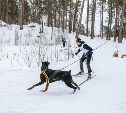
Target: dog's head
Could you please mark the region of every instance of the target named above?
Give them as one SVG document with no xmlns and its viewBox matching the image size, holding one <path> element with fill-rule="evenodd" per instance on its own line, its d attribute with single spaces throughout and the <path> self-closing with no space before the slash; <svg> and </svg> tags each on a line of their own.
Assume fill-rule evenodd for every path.
<svg viewBox="0 0 126 113">
<path fill-rule="evenodd" d="M 46 61 L 44 62 L 42 62 L 41 70 L 48 69 L 48 67 L 50 63 L 51 62 Z"/>
</svg>

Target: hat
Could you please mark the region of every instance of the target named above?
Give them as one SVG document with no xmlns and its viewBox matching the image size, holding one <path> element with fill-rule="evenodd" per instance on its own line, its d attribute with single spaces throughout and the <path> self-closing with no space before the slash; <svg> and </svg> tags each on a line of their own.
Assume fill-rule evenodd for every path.
<svg viewBox="0 0 126 113">
<path fill-rule="evenodd" d="M 77 42 L 81 42 L 81 39 L 79 38 L 75 41 Z"/>
</svg>

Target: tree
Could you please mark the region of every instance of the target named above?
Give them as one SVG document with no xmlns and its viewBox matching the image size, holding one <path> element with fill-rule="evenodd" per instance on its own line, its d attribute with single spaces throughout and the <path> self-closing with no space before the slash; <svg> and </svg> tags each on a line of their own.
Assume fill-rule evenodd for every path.
<svg viewBox="0 0 126 113">
<path fill-rule="evenodd" d="M 112 18 L 112 0 L 109 0 L 108 4 L 109 8 L 109 12 L 108 23 L 108 30 L 106 39 L 110 40 L 110 38 L 112 35 L 111 34 L 111 30 Z"/>
<path fill-rule="evenodd" d="M 73 23 L 73 32 L 75 32 L 76 28 L 77 18 L 78 6 L 80 1 L 78 0 L 76 0 L 75 10 L 74 15 L 74 16 L 73 20 L 74 18 Z"/>
<path fill-rule="evenodd" d="M 73 0 L 70 0 L 70 5 L 69 18 L 69 33 L 71 33 L 72 29 L 72 12 Z"/>
<path fill-rule="evenodd" d="M 88 36 L 88 31 L 89 33 L 88 29 L 89 17 L 89 0 L 87 0 L 87 16 L 86 23 L 87 21 L 86 26 L 86 36 Z"/>
<path fill-rule="evenodd" d="M 103 16 L 104 10 L 104 3 L 106 3 L 106 0 L 102 0 L 102 6 L 101 11 L 102 9 L 101 13 L 102 12 L 101 22 L 100 26 L 101 25 L 100 29 L 101 27 L 101 32 L 100 32 L 102 35 L 102 40 L 103 38 L 103 22 L 104 14 Z"/>
<path fill-rule="evenodd" d="M 96 6 L 96 0 L 93 0 L 92 12 L 91 23 L 91 39 L 95 38 L 94 37 L 94 30 L 95 18 Z"/>
<path fill-rule="evenodd" d="M 22 30 L 24 16 L 24 0 L 19 0 L 19 16 L 18 20 L 19 18 L 18 22 L 21 27 Z"/>
<path fill-rule="evenodd" d="M 119 35 L 119 28 L 116 26 L 120 26 L 116 23 L 118 23 L 118 12 L 119 4 L 118 0 L 115 1 L 116 7 L 115 11 L 116 10 L 115 14 L 116 12 L 115 17 L 115 22 L 114 35 L 114 41 L 116 41 L 116 39 Z"/>
<path fill-rule="evenodd" d="M 0 20 L 2 20 L 2 0 L 0 0 Z"/>
<path fill-rule="evenodd" d="M 120 24 L 119 35 L 118 42 L 121 43 L 122 43 L 123 35 L 123 23 L 125 10 L 125 0 L 122 0 L 122 11 Z"/>
<path fill-rule="evenodd" d="M 84 6 L 85 0 L 83 0 L 81 9 L 79 22 L 78 27 L 78 34 L 80 34 L 80 30 L 81 26 L 82 17 Z"/>
<path fill-rule="evenodd" d="M 24 1 L 24 22 L 22 23 L 26 24 L 30 22 L 30 10 L 31 12 L 29 4 L 27 1 Z"/>
</svg>

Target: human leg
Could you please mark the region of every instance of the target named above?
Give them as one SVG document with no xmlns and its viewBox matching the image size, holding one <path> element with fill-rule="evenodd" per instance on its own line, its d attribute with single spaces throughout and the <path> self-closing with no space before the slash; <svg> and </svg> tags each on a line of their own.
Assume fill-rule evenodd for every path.
<svg viewBox="0 0 126 113">
<path fill-rule="evenodd" d="M 81 57 L 80 62 L 80 68 L 81 72 L 84 72 L 83 65 L 83 63 L 85 59 L 84 57 Z"/>
<path fill-rule="evenodd" d="M 91 59 L 92 57 L 92 53 L 88 55 L 87 58 L 87 65 L 88 73 L 90 74 L 92 71 L 90 64 Z"/>
</svg>

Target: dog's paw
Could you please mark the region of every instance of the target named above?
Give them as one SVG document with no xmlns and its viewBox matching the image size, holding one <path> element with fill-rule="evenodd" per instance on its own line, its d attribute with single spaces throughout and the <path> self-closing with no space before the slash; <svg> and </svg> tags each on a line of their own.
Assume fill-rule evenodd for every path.
<svg viewBox="0 0 126 113">
<path fill-rule="evenodd" d="M 31 87 L 26 90 L 31 90 L 32 88 Z"/>
<path fill-rule="evenodd" d="M 47 90 L 41 90 L 41 92 L 45 92 Z"/>
<path fill-rule="evenodd" d="M 73 95 L 76 91 L 76 90 L 75 88 L 74 91 L 72 93 Z"/>
</svg>

